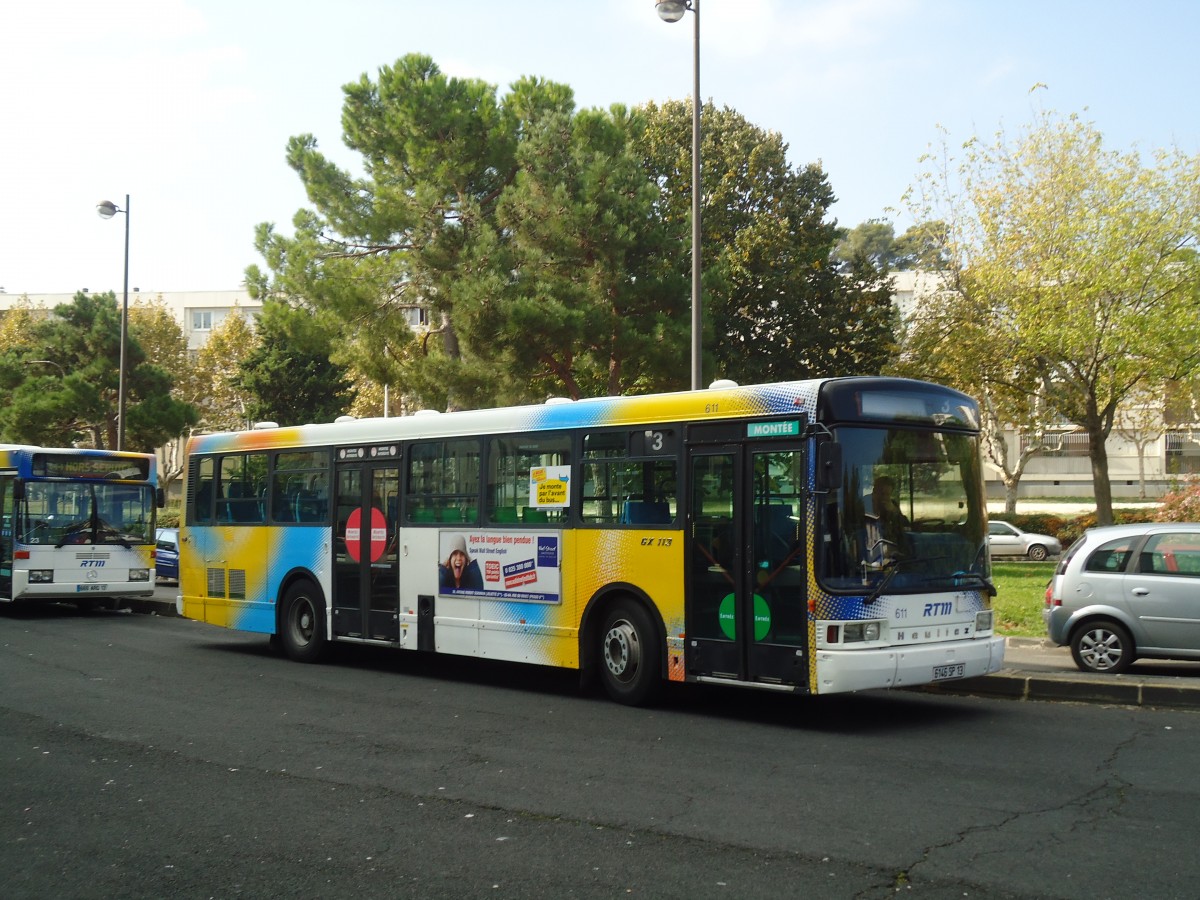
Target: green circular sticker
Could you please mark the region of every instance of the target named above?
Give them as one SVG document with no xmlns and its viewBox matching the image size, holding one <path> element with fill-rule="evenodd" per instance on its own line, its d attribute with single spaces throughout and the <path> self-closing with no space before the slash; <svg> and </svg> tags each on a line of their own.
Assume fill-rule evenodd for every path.
<svg viewBox="0 0 1200 900">
<path fill-rule="evenodd" d="M 765 638 L 771 627 L 771 612 L 768 602 L 756 592 L 753 596 L 754 618 L 754 639 L 759 642 Z M 736 639 L 735 600 L 735 595 L 731 593 L 724 597 L 720 604 L 718 611 L 719 625 L 724 635 L 731 640 Z"/>
</svg>

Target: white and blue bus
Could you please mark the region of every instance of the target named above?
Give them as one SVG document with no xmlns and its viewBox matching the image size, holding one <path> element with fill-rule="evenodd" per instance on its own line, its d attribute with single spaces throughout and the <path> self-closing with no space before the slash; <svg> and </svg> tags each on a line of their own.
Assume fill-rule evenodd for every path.
<svg viewBox="0 0 1200 900">
<path fill-rule="evenodd" d="M 147 454 L 71 448 L 47 448 L 25 445 L 0 445 L 0 602 L 71 602 L 80 606 L 113 605 L 124 599 L 153 595 L 156 509 L 162 502 L 157 486 L 155 457 Z"/>
<path fill-rule="evenodd" d="M 908 686 L 993 673 L 1003 664 L 1003 639 L 995 635 L 977 404 L 964 394 L 929 383 L 878 377 L 849 377 L 752 386 L 721 382 L 701 391 L 566 401 L 518 407 L 280 427 L 268 422 L 250 431 L 196 436 L 190 442 L 180 557 L 182 613 L 199 621 L 269 635 L 293 660 L 314 661 L 331 641 L 576 668 L 601 682 L 617 701 L 643 703 L 666 681 L 715 683 L 810 694 Z"/>
</svg>

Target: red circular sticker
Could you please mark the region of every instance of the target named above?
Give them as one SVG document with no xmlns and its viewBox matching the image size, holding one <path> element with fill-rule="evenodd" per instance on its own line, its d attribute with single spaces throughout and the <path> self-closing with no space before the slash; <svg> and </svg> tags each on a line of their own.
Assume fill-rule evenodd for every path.
<svg viewBox="0 0 1200 900">
<path fill-rule="evenodd" d="M 383 511 L 373 507 L 370 511 L 370 521 L 369 532 L 366 536 L 369 558 L 370 562 L 376 562 L 383 556 L 387 541 L 387 524 Z M 362 509 L 357 508 L 351 512 L 347 522 L 345 532 L 345 541 L 348 555 L 356 562 L 361 560 L 363 554 Z"/>
</svg>

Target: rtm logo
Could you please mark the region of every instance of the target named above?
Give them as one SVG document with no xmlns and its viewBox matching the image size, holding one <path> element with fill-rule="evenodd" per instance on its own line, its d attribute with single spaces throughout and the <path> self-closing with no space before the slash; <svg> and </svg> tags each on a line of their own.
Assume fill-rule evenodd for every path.
<svg viewBox="0 0 1200 900">
<path fill-rule="evenodd" d="M 953 605 L 949 602 L 941 602 L 937 603 L 929 603 L 925 605 L 923 615 L 926 617 L 946 614 L 950 614 L 953 610 Z"/>
<path fill-rule="evenodd" d="M 93 568 L 104 567 L 106 563 L 106 560 L 100 559 L 95 559 L 91 560 L 84 560 L 80 561 L 80 568 Z"/>
</svg>

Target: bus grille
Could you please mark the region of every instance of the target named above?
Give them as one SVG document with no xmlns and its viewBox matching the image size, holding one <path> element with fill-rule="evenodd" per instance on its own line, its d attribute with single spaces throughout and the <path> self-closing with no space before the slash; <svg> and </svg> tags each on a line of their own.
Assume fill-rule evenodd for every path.
<svg viewBox="0 0 1200 900">
<path fill-rule="evenodd" d="M 217 568 L 209 568 L 207 571 L 207 597 L 223 598 L 226 596 L 225 591 L 225 570 Z"/>
</svg>

